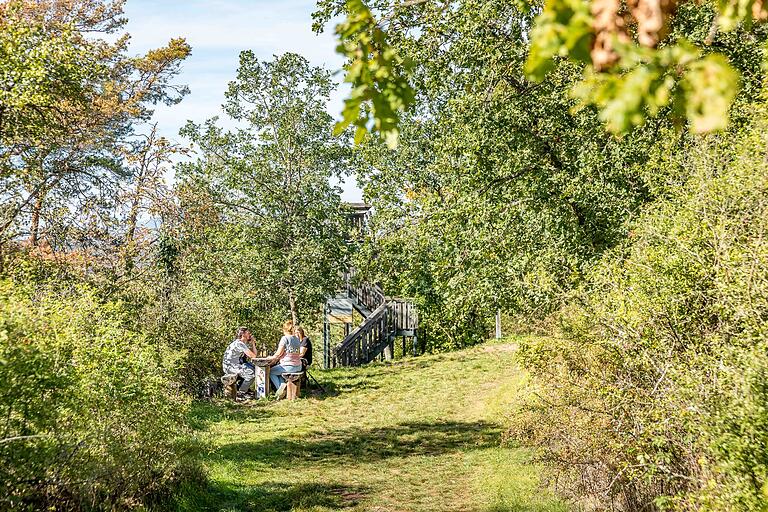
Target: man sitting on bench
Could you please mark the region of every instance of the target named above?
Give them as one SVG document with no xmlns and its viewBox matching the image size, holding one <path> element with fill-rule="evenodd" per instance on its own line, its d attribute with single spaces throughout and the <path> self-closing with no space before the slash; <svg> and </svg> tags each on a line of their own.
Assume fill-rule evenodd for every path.
<svg viewBox="0 0 768 512">
<path fill-rule="evenodd" d="M 257 358 L 256 354 L 252 351 L 248 344 L 252 339 L 252 335 L 246 327 L 238 327 L 236 337 L 226 349 L 223 359 L 222 366 L 224 374 L 235 374 L 239 376 L 238 380 L 242 379 L 237 395 L 241 398 L 245 397 L 245 393 L 249 390 L 255 378 L 255 372 L 253 364 L 248 362 L 248 358 Z"/>
</svg>

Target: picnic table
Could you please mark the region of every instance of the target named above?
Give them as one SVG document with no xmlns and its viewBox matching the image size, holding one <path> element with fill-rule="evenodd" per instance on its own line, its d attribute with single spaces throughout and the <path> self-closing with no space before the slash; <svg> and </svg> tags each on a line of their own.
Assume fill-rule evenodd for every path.
<svg viewBox="0 0 768 512">
<path fill-rule="evenodd" d="M 255 374 L 256 376 L 254 380 L 253 387 L 255 392 L 256 398 L 266 398 L 270 390 L 270 358 L 255 358 L 251 360 L 255 367 Z"/>
</svg>

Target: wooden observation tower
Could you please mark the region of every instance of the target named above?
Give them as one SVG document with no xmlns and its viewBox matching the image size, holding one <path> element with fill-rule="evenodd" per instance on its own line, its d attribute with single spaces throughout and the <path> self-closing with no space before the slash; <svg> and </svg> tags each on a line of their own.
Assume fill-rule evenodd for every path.
<svg viewBox="0 0 768 512">
<path fill-rule="evenodd" d="M 324 367 L 357 366 L 379 359 L 392 359 L 396 355 L 417 354 L 418 340 L 418 313 L 416 305 L 407 299 L 387 296 L 378 284 L 365 282 L 356 275 L 355 269 L 347 269 L 344 273 L 344 285 L 337 295 L 327 299 L 324 309 L 323 345 L 324 349 Z M 371 207 L 363 203 L 348 203 L 349 217 L 353 238 L 362 235 L 368 229 L 367 222 Z"/>
</svg>

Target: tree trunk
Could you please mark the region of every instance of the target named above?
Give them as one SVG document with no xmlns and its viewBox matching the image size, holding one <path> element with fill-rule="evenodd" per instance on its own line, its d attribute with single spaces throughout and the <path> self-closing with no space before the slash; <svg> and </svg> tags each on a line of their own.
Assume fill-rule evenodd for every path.
<svg viewBox="0 0 768 512">
<path fill-rule="evenodd" d="M 131 275 L 134 265 L 134 257 L 136 252 L 135 241 L 135 234 L 137 225 L 140 196 L 139 198 L 138 190 L 137 193 L 132 202 L 130 212 L 128 219 L 128 228 L 124 242 L 124 270 L 127 277 Z"/>
<path fill-rule="evenodd" d="M 296 298 L 292 289 L 288 294 L 289 298 L 289 302 L 292 322 L 294 326 L 299 325 L 299 319 L 296 304 Z"/>
<path fill-rule="evenodd" d="M 47 190 L 44 188 L 39 191 L 34 203 L 30 225 L 30 243 L 32 247 L 37 247 L 39 239 L 39 230 L 40 218 Z"/>
</svg>

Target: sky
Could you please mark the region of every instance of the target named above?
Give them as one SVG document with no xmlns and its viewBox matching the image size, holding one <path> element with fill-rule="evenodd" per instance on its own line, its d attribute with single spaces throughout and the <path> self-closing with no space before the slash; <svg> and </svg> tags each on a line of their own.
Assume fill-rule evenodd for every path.
<svg viewBox="0 0 768 512">
<path fill-rule="evenodd" d="M 261 60 L 271 60 L 274 55 L 290 52 L 301 54 L 314 65 L 321 65 L 333 71 L 339 70 L 343 62 L 342 57 L 335 53 L 336 42 L 333 36 L 333 24 L 327 26 L 325 32 L 317 35 L 312 30 L 311 14 L 315 8 L 314 0 L 128 0 L 124 9 L 128 21 L 127 30 L 131 35 L 130 53 L 137 54 L 165 45 L 172 37 L 185 37 L 192 48 L 192 54 L 183 64 L 177 82 L 189 86 L 190 92 L 180 104 L 169 107 L 161 105 L 157 107 L 153 121 L 158 123 L 158 129 L 163 136 L 186 143 L 177 133 L 187 120 L 199 122 L 220 114 L 227 83 L 235 78 L 240 50 L 251 49 Z M 344 201 L 361 201 L 361 192 L 352 181 L 342 185 Z M 332 97 L 328 105 L 329 113 L 338 119 L 345 93 L 340 89 Z M 342 75 L 338 72 L 336 79 L 341 83 Z"/>
</svg>

